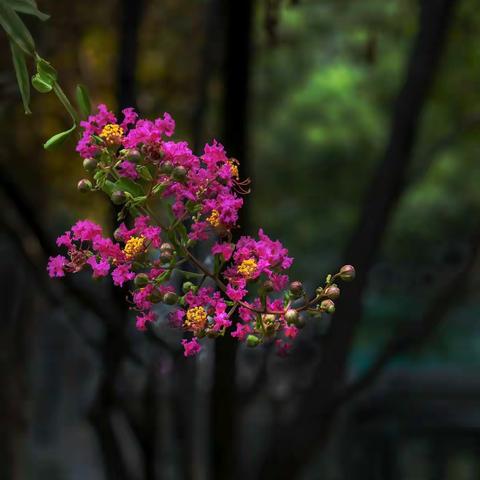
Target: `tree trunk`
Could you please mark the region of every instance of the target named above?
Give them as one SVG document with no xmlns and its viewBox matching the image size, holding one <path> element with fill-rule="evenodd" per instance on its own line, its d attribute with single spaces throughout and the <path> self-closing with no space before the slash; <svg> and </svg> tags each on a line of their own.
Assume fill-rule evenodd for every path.
<svg viewBox="0 0 480 480">
<path fill-rule="evenodd" d="M 2 314 L 0 318 L 0 472 L 1 480 L 20 480 L 26 478 L 26 445 L 29 423 L 29 405 L 28 370 L 31 352 L 30 341 L 33 335 L 32 314 L 33 292 L 31 283 L 27 279 L 23 262 L 19 262 L 17 256 L 12 254 L 13 247 L 6 242 L 2 242 L 0 271 L 2 280 L 0 302 L 2 306 Z"/>
<path fill-rule="evenodd" d="M 344 290 L 338 303 L 334 321 L 326 337 L 322 360 L 314 386 L 303 399 L 294 422 L 283 427 L 281 437 L 273 439 L 273 444 L 261 471 L 263 479 L 273 479 L 278 480 L 295 478 L 312 455 L 327 439 L 336 408 L 326 407 L 328 400 L 344 382 L 346 366 L 356 328 L 362 317 L 362 300 L 367 284 L 368 275 L 375 261 L 392 214 L 406 186 L 405 176 L 411 160 L 420 118 L 428 97 L 429 91 L 436 73 L 452 18 L 455 0 L 425 0 L 421 3 L 419 29 L 411 52 L 404 83 L 400 90 L 394 108 L 390 135 L 384 155 L 375 173 L 364 202 L 359 222 L 345 253 L 345 262 L 355 265 L 358 278 Z M 288 447 L 295 444 L 294 450 Z"/>
<path fill-rule="evenodd" d="M 222 140 L 229 155 L 240 159 L 240 175 L 245 178 L 249 172 L 247 156 L 247 111 L 249 88 L 249 73 L 251 57 L 251 35 L 253 16 L 253 0 L 244 0 L 237 2 L 223 1 L 225 20 L 225 45 L 223 71 L 224 85 L 223 117 L 224 131 Z M 229 335 L 215 341 L 215 355 L 213 371 L 213 383 L 210 406 L 211 478 L 218 480 L 228 480 L 234 476 L 235 468 L 236 417 L 235 413 L 236 341 Z M 248 216 L 247 206 L 243 206 L 239 223 L 243 233 L 246 229 Z"/>
</svg>

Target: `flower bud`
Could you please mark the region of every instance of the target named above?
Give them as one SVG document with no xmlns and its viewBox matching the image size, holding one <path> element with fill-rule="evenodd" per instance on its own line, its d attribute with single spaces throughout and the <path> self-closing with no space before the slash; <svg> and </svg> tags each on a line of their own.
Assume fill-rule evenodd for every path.
<svg viewBox="0 0 480 480">
<path fill-rule="evenodd" d="M 118 242 L 120 242 L 124 240 L 123 236 L 120 229 L 118 228 L 114 231 L 113 235 L 114 239 Z"/>
<path fill-rule="evenodd" d="M 135 149 L 131 149 L 126 152 L 126 156 L 127 160 L 133 163 L 137 163 L 136 164 L 140 162 L 142 157 L 139 151 Z"/>
<path fill-rule="evenodd" d="M 295 323 L 295 326 L 299 329 L 303 329 L 305 327 L 306 323 L 304 318 L 300 315 L 299 315 Z"/>
<path fill-rule="evenodd" d="M 193 283 L 189 281 L 185 282 L 184 282 L 182 286 L 182 289 L 184 293 L 188 293 L 190 291 L 195 287 Z"/>
<path fill-rule="evenodd" d="M 168 305 L 172 305 L 176 304 L 178 300 L 178 296 L 173 292 L 166 292 L 163 298 L 164 303 L 165 303 Z"/>
<path fill-rule="evenodd" d="M 114 191 L 111 196 L 111 200 L 113 204 L 118 205 L 120 205 L 126 202 L 127 198 L 125 193 L 122 191 Z"/>
<path fill-rule="evenodd" d="M 290 283 L 290 291 L 293 295 L 297 297 L 302 295 L 303 293 L 303 284 L 299 281 L 294 281 Z"/>
<path fill-rule="evenodd" d="M 98 164 L 98 161 L 94 158 L 86 158 L 83 162 L 83 166 L 85 170 L 89 172 L 93 172 L 96 168 Z"/>
<path fill-rule="evenodd" d="M 134 280 L 134 285 L 141 288 L 146 286 L 148 284 L 149 280 L 149 278 L 147 274 L 143 273 L 138 273 L 140 274 L 137 274 Z"/>
<path fill-rule="evenodd" d="M 323 300 L 320 305 L 320 309 L 330 314 L 333 314 L 335 311 L 335 305 L 333 301 L 329 299 L 325 299 L 327 300 Z"/>
<path fill-rule="evenodd" d="M 246 341 L 247 346 L 252 348 L 258 346 L 260 342 L 260 340 L 257 336 L 253 335 L 248 335 Z"/>
<path fill-rule="evenodd" d="M 163 300 L 163 296 L 160 291 L 156 290 L 155 290 L 149 295 L 148 299 L 153 303 L 158 303 L 162 301 Z"/>
<path fill-rule="evenodd" d="M 271 325 L 275 322 L 276 316 L 273 314 L 264 314 L 263 317 L 263 321 L 265 325 L 265 326 L 270 325 Z"/>
<path fill-rule="evenodd" d="M 91 191 L 92 187 L 92 183 L 87 179 L 83 179 L 79 181 L 77 185 L 77 189 L 82 193 L 85 193 Z"/>
<path fill-rule="evenodd" d="M 341 267 L 341 268 L 338 275 L 344 281 L 350 281 L 354 280 L 356 274 L 355 269 L 352 265 L 345 265 Z"/>
<path fill-rule="evenodd" d="M 160 252 L 160 256 L 159 258 L 161 263 L 163 264 L 168 263 L 172 260 L 173 256 L 173 252 L 169 250 L 165 250 Z"/>
<path fill-rule="evenodd" d="M 299 317 L 299 314 L 297 310 L 293 309 L 288 309 L 285 313 L 285 321 L 289 324 L 291 324 L 296 323 Z"/>
<path fill-rule="evenodd" d="M 324 289 L 322 287 L 318 287 L 315 292 L 316 292 L 316 295 L 320 297 L 321 296 L 324 294 Z"/>
<path fill-rule="evenodd" d="M 182 166 L 178 166 L 173 169 L 172 174 L 173 179 L 178 180 L 176 181 L 181 181 L 185 180 L 187 173 L 186 169 Z"/>
<path fill-rule="evenodd" d="M 325 289 L 324 294 L 327 297 L 332 300 L 336 300 L 340 295 L 340 290 L 336 284 L 333 284 L 331 285 Z"/>
<path fill-rule="evenodd" d="M 173 166 L 172 162 L 168 161 L 165 161 L 160 167 L 160 172 L 166 174 L 170 174 L 171 172 L 172 174 Z"/>
<path fill-rule="evenodd" d="M 173 252 L 173 247 L 170 243 L 166 242 L 165 242 L 161 244 L 160 249 L 161 252 L 165 251 L 169 251 Z"/>
</svg>

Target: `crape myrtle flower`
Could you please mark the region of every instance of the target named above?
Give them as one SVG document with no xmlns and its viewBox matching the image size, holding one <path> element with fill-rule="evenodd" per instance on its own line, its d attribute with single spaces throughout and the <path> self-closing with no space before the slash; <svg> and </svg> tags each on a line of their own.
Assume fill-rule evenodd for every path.
<svg viewBox="0 0 480 480">
<path fill-rule="evenodd" d="M 141 119 L 132 108 L 123 109 L 120 120 L 105 105 L 99 104 L 96 113 L 81 122 L 82 134 L 76 148 L 89 178 L 81 179 L 77 186 L 81 192 L 102 191 L 120 208 L 117 227 L 112 238 L 104 234 L 101 226 L 89 220 L 80 220 L 57 239 L 57 245 L 65 254 L 50 257 L 47 267 L 49 277 L 62 277 L 69 273 L 87 271 L 96 279 L 110 277 L 116 287 L 128 289 L 130 308 L 136 312 L 136 328 L 142 332 L 158 320 L 157 304 L 163 303 L 169 325 L 181 331 L 184 337 L 181 341 L 185 356 L 193 356 L 201 351 L 201 339 L 217 339 L 227 334 L 250 347 L 273 341 L 280 356 L 288 355 L 307 315 L 315 318 L 333 313 L 340 291 L 336 282 L 353 280 L 355 273 L 353 266 L 345 265 L 336 275 L 328 275 L 324 285 L 309 296 L 299 280 L 290 281 L 289 271 L 294 261 L 280 241 L 272 239 L 260 228 L 256 237 L 242 236 L 234 243 L 232 231 L 237 228 L 244 195 L 249 193 L 249 181 L 240 179 L 240 163 L 227 155 L 224 147 L 216 139 L 206 145 L 200 155 L 195 155 L 185 141 L 174 140 L 175 122 L 168 113 L 154 120 Z M 209 243 L 210 260 L 208 264 L 195 256 L 193 248 L 198 243 Z M 186 278 L 179 288 L 172 280 L 173 274 Z"/>
</svg>

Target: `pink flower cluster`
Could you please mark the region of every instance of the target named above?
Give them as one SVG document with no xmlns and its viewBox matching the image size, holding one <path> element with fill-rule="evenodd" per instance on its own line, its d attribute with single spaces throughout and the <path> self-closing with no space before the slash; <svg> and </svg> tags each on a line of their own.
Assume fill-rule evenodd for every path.
<svg viewBox="0 0 480 480">
<path fill-rule="evenodd" d="M 105 105 L 99 105 L 97 113 L 81 123 L 83 133 L 76 150 L 84 159 L 84 166 L 93 178 L 80 181 L 83 190 L 104 190 L 117 205 L 123 205 L 121 215 L 128 220 L 119 225 L 112 239 L 104 236 L 100 226 L 88 220 L 80 220 L 68 231 L 57 239 L 57 246 L 66 248 L 67 254 L 50 257 L 47 268 L 50 277 L 60 277 L 86 269 L 90 270 L 94 278 L 111 276 L 113 283 L 120 288 L 129 283 L 132 308 L 137 312 L 136 326 L 141 331 L 158 318 L 156 304 L 163 303 L 168 310 L 169 325 L 183 330 L 185 337 L 182 341 L 185 356 L 196 355 L 202 349 L 198 340 L 204 337 L 215 338 L 228 334 L 252 347 L 273 339 L 281 356 L 287 354 L 302 324 L 299 311 L 314 308 L 320 313 L 328 307 L 319 305 L 321 294 L 308 303 L 299 281 L 289 285 L 288 270 L 294 261 L 279 241 L 273 241 L 260 228 L 257 239 L 245 235 L 234 244 L 231 232 L 237 225 L 239 210 L 243 203 L 242 194 L 248 193 L 248 182 L 239 180 L 238 161 L 228 157 L 222 145 L 216 141 L 206 146 L 201 156 L 194 155 L 186 142 L 168 140 L 174 133 L 175 123 L 169 114 L 152 121 L 139 118 L 133 108 L 124 109 L 121 124 Z M 217 241 L 209 248 L 214 260 L 212 268 L 197 259 L 191 251 L 195 243 L 210 241 L 214 236 Z M 195 283 L 187 280 L 179 290 L 170 280 L 174 274 L 196 279 Z M 304 306 L 292 306 L 302 300 Z"/>
<path fill-rule="evenodd" d="M 89 267 L 94 278 L 106 277 L 110 272 L 114 285 L 121 287 L 127 282 L 134 279 L 133 264 L 136 257 L 128 255 L 126 246 L 122 246 L 120 242 L 128 245 L 128 241 L 135 235 L 145 238 L 142 247 L 145 251 L 151 247 L 158 247 L 160 240 L 161 228 L 150 225 L 150 219 L 146 216 L 140 216 L 135 219 L 133 228 L 129 230 L 123 223 L 119 226 L 117 238 L 121 241 L 117 242 L 102 235 L 102 227 L 88 220 L 80 220 L 69 230 L 59 237 L 56 243 L 58 247 L 66 247 L 68 256 L 59 255 L 50 258 L 47 267 L 48 272 L 51 277 L 64 277 L 66 272 L 75 273 Z"/>
</svg>

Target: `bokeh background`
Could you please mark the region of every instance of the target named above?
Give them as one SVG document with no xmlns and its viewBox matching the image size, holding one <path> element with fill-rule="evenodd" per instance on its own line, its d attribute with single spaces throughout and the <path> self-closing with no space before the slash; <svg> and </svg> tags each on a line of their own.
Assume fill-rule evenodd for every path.
<svg viewBox="0 0 480 480">
<path fill-rule="evenodd" d="M 243 231 L 254 232 L 260 227 L 286 245 L 295 259 L 294 274 L 312 289 L 345 262 L 357 266 L 358 280 L 342 287 L 342 297 L 334 317 L 309 321 L 290 358 L 278 360 L 269 348 L 235 351 L 228 341 L 208 345 L 197 359 L 184 359 L 178 348 L 178 337 L 161 320 L 148 335 L 136 332 L 122 293 L 113 293 L 107 281 L 95 283 L 82 276 L 70 282 L 49 281 L 44 270 L 48 256 L 55 251 L 54 239 L 80 217 L 88 217 L 114 229 L 114 213 L 102 195 L 82 195 L 74 186 L 85 174 L 73 140 L 50 153 L 40 148 L 45 139 L 68 126 L 68 119 L 54 96 L 34 94 L 31 117 L 24 115 L 4 33 L 0 42 L 0 296 L 0 478 L 44 480 L 269 479 L 470 480 L 480 476 L 480 277 L 477 256 L 480 245 L 480 36 L 480 14 L 475 0 L 117 0 L 65 2 L 41 0 L 38 6 L 53 17 L 46 23 L 25 17 L 41 54 L 59 70 L 61 83 L 71 93 L 79 80 L 88 86 L 95 103 L 104 102 L 116 111 L 131 104 L 149 118 L 167 111 L 177 120 L 176 139 L 188 139 L 197 153 L 214 137 L 225 144 L 230 154 L 240 159 L 242 173 L 253 181 L 242 224 Z"/>
</svg>

